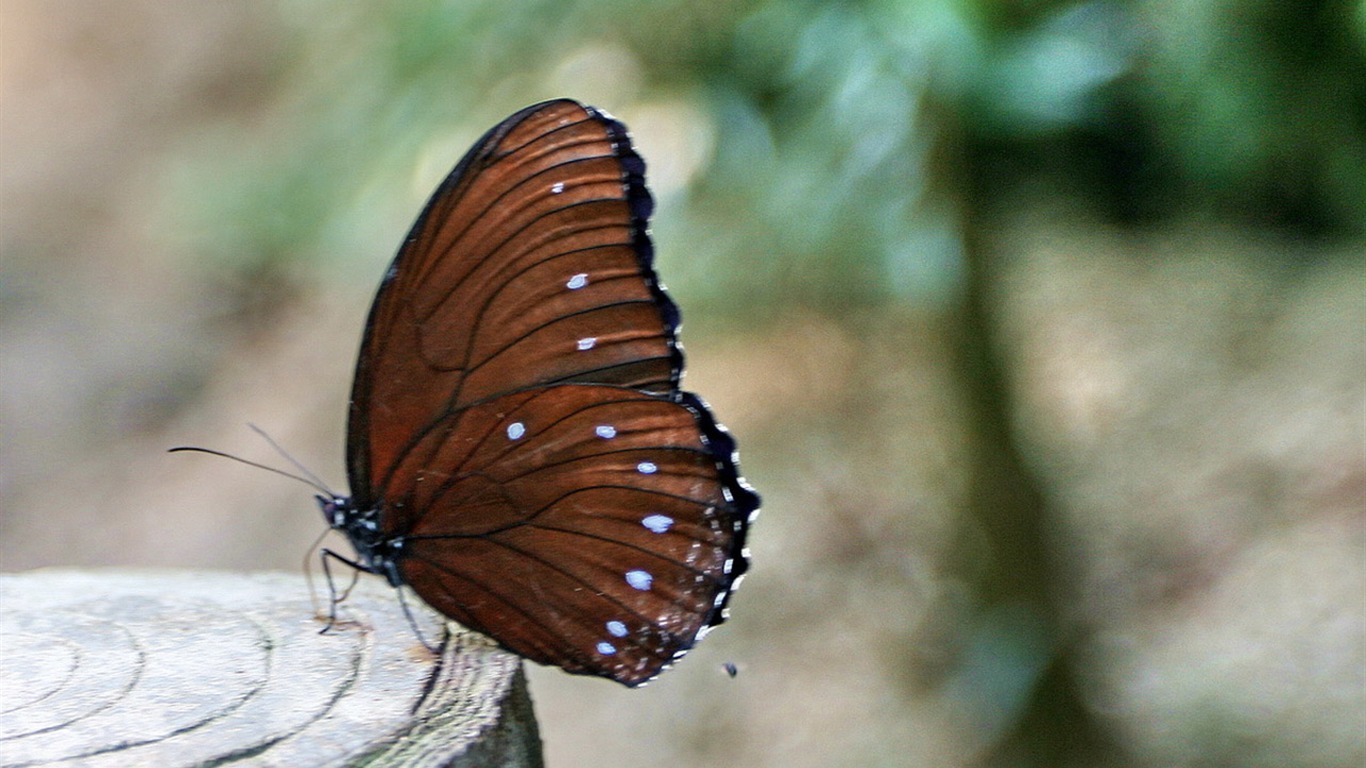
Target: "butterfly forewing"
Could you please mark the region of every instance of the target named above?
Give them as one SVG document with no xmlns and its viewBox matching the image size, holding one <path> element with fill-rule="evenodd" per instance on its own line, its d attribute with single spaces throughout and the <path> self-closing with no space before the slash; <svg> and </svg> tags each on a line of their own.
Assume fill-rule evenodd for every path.
<svg viewBox="0 0 1366 768">
<path fill-rule="evenodd" d="M 594 381 L 656 391 L 675 389 L 683 361 L 675 343 L 676 310 L 656 282 L 644 226 L 652 204 L 643 184 L 642 166 L 620 124 L 572 101 L 557 101 L 531 107 L 509 118 L 480 140 L 438 190 L 414 226 L 389 271 L 370 314 L 352 396 L 350 435 L 352 487 L 358 495 L 386 483 L 386 471 L 411 447 L 410 438 L 442 414 L 499 393 L 556 381 Z"/>
</svg>

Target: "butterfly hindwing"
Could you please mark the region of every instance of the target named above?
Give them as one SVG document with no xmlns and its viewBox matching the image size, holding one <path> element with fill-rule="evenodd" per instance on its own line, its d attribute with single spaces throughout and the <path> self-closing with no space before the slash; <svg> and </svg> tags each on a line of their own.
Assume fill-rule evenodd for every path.
<svg viewBox="0 0 1366 768">
<path fill-rule="evenodd" d="M 745 567 L 742 532 L 754 505 L 752 496 L 736 479 L 728 444 L 710 417 L 685 401 L 613 386 L 569 384 L 535 388 L 466 408 L 431 434 L 422 459 L 403 471 L 411 495 L 388 501 L 424 510 L 404 539 L 403 575 L 425 601 L 524 656 L 582 672 L 605 673 L 630 685 L 650 679 L 722 617 L 721 609 Z"/>
</svg>

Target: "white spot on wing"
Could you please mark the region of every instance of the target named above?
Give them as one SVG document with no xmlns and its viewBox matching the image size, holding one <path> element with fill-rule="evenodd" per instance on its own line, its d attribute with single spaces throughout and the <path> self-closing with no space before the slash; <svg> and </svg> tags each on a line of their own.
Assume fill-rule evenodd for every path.
<svg viewBox="0 0 1366 768">
<path fill-rule="evenodd" d="M 562 182 L 556 182 L 551 186 L 550 190 L 552 194 L 559 194 L 563 192 L 565 188 L 565 184 Z"/>
<path fill-rule="evenodd" d="M 579 273 L 572 276 L 566 284 L 566 287 L 572 290 L 577 290 L 585 287 L 588 283 L 588 275 L 585 273 Z"/>
<path fill-rule="evenodd" d="M 642 461 L 637 466 L 637 470 L 642 474 L 652 474 L 658 471 L 657 465 L 652 462 L 646 461 Z"/>
<path fill-rule="evenodd" d="M 625 575 L 626 580 L 631 587 L 640 591 L 647 591 L 651 588 L 653 577 L 649 572 L 638 569 L 628 571 Z"/>
<path fill-rule="evenodd" d="M 597 344 L 597 337 L 586 337 L 577 341 L 577 348 L 581 351 L 585 351 L 591 349 Z"/>
<path fill-rule="evenodd" d="M 521 422 L 514 422 L 507 427 L 507 435 L 510 440 L 517 440 L 524 436 L 526 430 L 524 424 Z"/>
<path fill-rule="evenodd" d="M 656 513 L 649 515 L 642 519 L 642 524 L 648 529 L 655 533 L 660 534 L 667 532 L 674 524 L 674 519 L 666 515 Z"/>
<path fill-rule="evenodd" d="M 628 631 L 626 626 L 623 622 L 616 620 L 612 620 L 605 623 L 609 633 L 616 637 L 624 637 Z"/>
<path fill-rule="evenodd" d="M 606 439 L 610 439 L 615 437 L 617 433 L 616 429 L 610 425 L 600 425 L 595 428 L 595 434 L 601 438 Z"/>
<path fill-rule="evenodd" d="M 599 653 L 603 655 L 611 655 L 615 654 L 617 650 L 615 646 L 608 642 L 604 641 L 597 642 L 596 648 Z"/>
</svg>

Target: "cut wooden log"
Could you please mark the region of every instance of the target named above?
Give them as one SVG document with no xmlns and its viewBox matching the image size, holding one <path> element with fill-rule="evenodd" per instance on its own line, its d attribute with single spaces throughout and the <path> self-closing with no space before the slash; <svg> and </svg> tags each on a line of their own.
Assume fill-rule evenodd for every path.
<svg viewBox="0 0 1366 768">
<path fill-rule="evenodd" d="M 363 576 L 340 607 L 340 623 L 323 635 L 303 576 L 273 573 L 47 569 L 0 576 L 0 766 L 185 766 L 227 763 L 248 766 L 442 766 L 518 768 L 542 765 L 540 741 L 520 660 L 410 600 L 414 620 L 428 643 L 439 644 L 439 653 L 430 652 L 413 632 L 393 589 L 378 578 Z"/>
</svg>

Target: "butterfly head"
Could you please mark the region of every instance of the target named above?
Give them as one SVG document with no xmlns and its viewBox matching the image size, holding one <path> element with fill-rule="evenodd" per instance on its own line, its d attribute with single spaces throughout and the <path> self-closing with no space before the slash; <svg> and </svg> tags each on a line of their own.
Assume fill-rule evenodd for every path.
<svg viewBox="0 0 1366 768">
<path fill-rule="evenodd" d="M 350 497 L 315 495 L 316 500 L 323 514 L 325 520 L 332 529 L 345 530 L 348 520 L 354 516 L 355 509 Z"/>
</svg>

